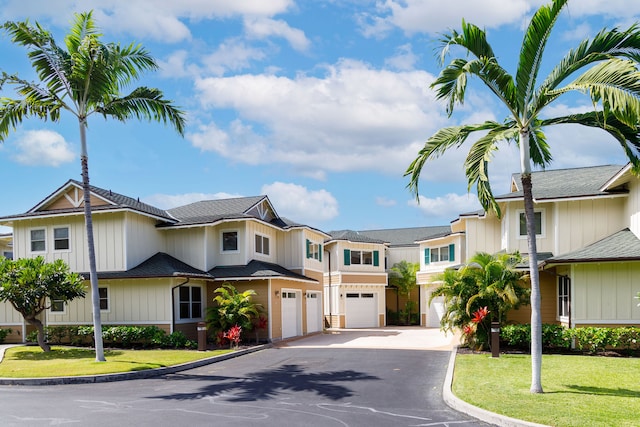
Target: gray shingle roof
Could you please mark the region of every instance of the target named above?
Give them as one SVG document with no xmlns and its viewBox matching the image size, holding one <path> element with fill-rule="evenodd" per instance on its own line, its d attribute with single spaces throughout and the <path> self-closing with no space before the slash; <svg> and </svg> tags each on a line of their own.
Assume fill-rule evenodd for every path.
<svg viewBox="0 0 640 427">
<path fill-rule="evenodd" d="M 246 212 L 266 198 L 266 196 L 255 196 L 249 197 L 201 201 L 167 210 L 170 215 L 179 220 L 180 225 L 209 223 L 224 219 L 251 218 Z"/>
<path fill-rule="evenodd" d="M 332 231 L 328 233 L 332 237 L 326 241 L 342 240 L 346 240 L 355 243 L 366 243 L 383 244 L 388 242 L 381 239 L 370 237 L 367 235 L 357 231 L 349 230 L 341 230 L 337 231 Z"/>
<path fill-rule="evenodd" d="M 621 170 L 624 166 L 618 165 L 606 165 L 604 166 L 599 166 L 580 168 L 538 171 L 532 173 L 533 196 L 536 200 L 608 195 L 612 193 L 600 191 L 600 188 L 612 177 Z M 505 194 L 496 197 L 496 200 L 516 198 L 522 198 L 523 194 L 521 188 L 521 174 L 514 174 L 512 178 L 518 187 L 518 191 Z"/>
<path fill-rule="evenodd" d="M 221 266 L 211 269 L 208 273 L 216 279 L 247 278 L 274 278 L 283 277 L 318 282 L 316 280 L 289 270 L 279 265 L 255 260 L 251 260 L 248 265 L 230 266 Z"/>
<path fill-rule="evenodd" d="M 578 250 L 550 258 L 544 263 L 548 264 L 565 263 L 590 262 L 623 261 L 640 260 L 640 239 L 632 232 L 627 228 L 618 232 L 592 244 Z"/>
<path fill-rule="evenodd" d="M 159 252 L 128 271 L 98 272 L 99 279 L 114 279 L 137 278 L 177 277 L 195 277 L 209 279 L 213 279 L 209 274 L 193 267 L 165 253 Z M 85 278 L 89 278 L 89 273 L 81 273 Z"/>
<path fill-rule="evenodd" d="M 401 228 L 392 229 L 370 230 L 359 231 L 360 234 L 375 239 L 387 242 L 392 246 L 418 246 L 417 241 L 427 240 L 432 238 L 445 236 L 451 233 L 451 227 L 448 225 L 444 226 L 433 226 L 423 227 Z"/>
</svg>

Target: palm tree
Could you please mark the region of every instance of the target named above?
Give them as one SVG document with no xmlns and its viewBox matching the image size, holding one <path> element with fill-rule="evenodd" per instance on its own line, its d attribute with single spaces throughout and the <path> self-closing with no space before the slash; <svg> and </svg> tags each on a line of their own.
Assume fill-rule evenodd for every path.
<svg viewBox="0 0 640 427">
<path fill-rule="evenodd" d="M 451 147 L 460 147 L 471 133 L 481 132 L 481 136 L 472 144 L 464 165 L 469 188 L 475 184 L 480 202 L 486 210 L 493 210 L 500 218 L 500 209 L 492 194 L 488 176 L 488 164 L 499 142 L 514 141 L 519 147 L 521 176 L 526 217 L 531 285 L 532 374 L 531 393 L 542 393 L 541 376 L 541 331 L 540 296 L 531 177 L 532 165 L 543 167 L 552 161 L 544 130 L 547 126 L 563 124 L 576 124 L 603 129 L 619 142 L 632 164 L 635 171 L 640 171 L 638 120 L 640 112 L 640 75 L 636 65 L 640 57 L 640 32 L 637 24 L 624 31 L 603 29 L 590 39 L 586 39 L 567 53 L 538 86 L 538 76 L 545 48 L 551 32 L 568 0 L 555 0 L 536 11 L 525 32 L 519 56 L 515 78 L 502 67 L 487 40 L 485 31 L 463 20 L 461 32 L 451 31 L 441 38 L 441 62 L 445 59 L 451 47 L 458 47 L 468 54 L 465 58 L 455 58 L 444 68 L 431 86 L 436 90 L 437 98 L 447 100 L 447 114 L 452 115 L 455 104 L 463 104 L 468 77 L 478 77 L 507 109 L 509 115 L 504 122 L 487 121 L 483 123 L 442 128 L 429 138 L 405 173 L 410 176 L 409 188 L 417 197 L 419 176 L 426 161 L 438 157 Z M 593 103 L 593 111 L 551 118 L 542 118 L 542 112 L 562 95 L 576 92 L 589 95 Z"/>
<path fill-rule="evenodd" d="M 163 97 L 162 91 L 154 88 L 140 87 L 123 96 L 121 91 L 143 72 L 158 69 L 156 62 L 142 46 L 133 44 L 124 47 L 114 43 L 101 43 L 101 35 L 93 24 L 92 12 L 75 14 L 75 20 L 64 40 L 66 50 L 58 46 L 52 35 L 37 23 L 33 26 L 28 22 L 6 22 L 3 27 L 11 35 L 12 42 L 25 47 L 32 66 L 37 73 L 40 82 L 30 82 L 4 72 L 0 81 L 0 88 L 6 84 L 13 85 L 20 98 L 14 99 L 4 97 L 0 99 L 0 141 L 4 141 L 10 132 L 26 118 L 31 117 L 58 122 L 62 111 L 72 113 L 78 120 L 81 144 L 81 168 L 92 298 L 96 361 L 104 361 L 98 287 L 91 208 L 86 133 L 88 116 L 96 114 L 122 121 L 133 118 L 159 121 L 171 124 L 182 136 L 185 123 L 184 113 Z"/>
<path fill-rule="evenodd" d="M 405 304 L 406 320 L 406 324 L 411 325 L 411 315 L 412 307 L 415 307 L 415 302 L 410 300 L 410 295 L 412 291 L 416 286 L 416 273 L 419 269 L 419 263 L 412 263 L 404 260 L 396 263 L 391 267 L 389 274 L 389 284 L 396 288 L 398 295 L 408 298 Z M 398 316 L 398 320 L 400 320 L 400 316 Z"/>
</svg>

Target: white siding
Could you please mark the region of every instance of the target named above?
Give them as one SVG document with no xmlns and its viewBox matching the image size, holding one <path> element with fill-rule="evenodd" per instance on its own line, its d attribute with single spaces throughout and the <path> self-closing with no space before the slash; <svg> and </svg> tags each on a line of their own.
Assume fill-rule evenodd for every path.
<svg viewBox="0 0 640 427">
<path fill-rule="evenodd" d="M 17 312 L 12 306 L 9 302 L 0 302 L 0 325 L 20 325 L 23 323 L 23 319 L 22 315 Z"/>
<path fill-rule="evenodd" d="M 206 270 L 204 251 L 205 252 L 205 227 L 196 227 L 194 228 L 188 228 L 172 229 L 164 231 L 165 235 L 166 249 L 167 253 L 180 260 L 192 266 L 201 270 Z"/>
<path fill-rule="evenodd" d="M 131 213 L 127 213 L 125 217 L 126 219 L 126 249 L 127 269 L 130 269 L 138 265 L 158 252 L 165 252 L 164 235 L 156 227 L 157 220 L 147 217 Z"/>
<path fill-rule="evenodd" d="M 504 248 L 501 241 L 501 223 L 494 215 L 487 215 L 486 217 L 480 218 L 469 218 L 465 219 L 466 227 L 466 245 L 464 257 L 465 261 L 477 252 L 482 251 L 490 253 L 495 253 Z"/>
<path fill-rule="evenodd" d="M 636 236 L 640 236 L 640 184 L 637 179 L 632 179 L 629 183 L 629 195 L 627 200 L 626 209 L 627 214 L 625 219 L 629 222 L 626 224 L 630 229 Z"/>
</svg>

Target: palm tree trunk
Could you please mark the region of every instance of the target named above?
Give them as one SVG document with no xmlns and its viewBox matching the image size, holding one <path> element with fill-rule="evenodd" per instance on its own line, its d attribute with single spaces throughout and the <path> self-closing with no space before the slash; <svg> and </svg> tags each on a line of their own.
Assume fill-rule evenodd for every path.
<svg viewBox="0 0 640 427">
<path fill-rule="evenodd" d="M 541 382 L 542 338 L 541 305 L 537 251 L 534 207 L 532 189 L 531 164 L 529 154 L 529 134 L 528 130 L 520 131 L 521 179 L 523 190 L 528 247 L 530 282 L 531 280 L 531 346 L 532 376 L 530 393 L 543 393 Z"/>
<path fill-rule="evenodd" d="M 88 160 L 86 140 L 86 121 L 80 119 L 81 151 L 82 182 L 84 201 L 84 210 L 87 238 L 91 288 L 94 334 L 96 357 L 96 361 L 101 362 L 106 361 L 104 354 L 101 322 L 100 303 L 94 241 L 90 194 L 88 166 Z"/>
</svg>

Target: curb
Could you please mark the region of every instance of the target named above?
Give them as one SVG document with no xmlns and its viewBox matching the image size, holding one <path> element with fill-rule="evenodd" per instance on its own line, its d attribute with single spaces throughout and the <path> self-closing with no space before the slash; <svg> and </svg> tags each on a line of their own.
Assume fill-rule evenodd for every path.
<svg viewBox="0 0 640 427">
<path fill-rule="evenodd" d="M 172 366 L 138 371 L 119 373 L 95 375 L 39 378 L 0 378 L 0 385 L 23 385 L 38 386 L 55 385 L 76 384 L 99 383 L 121 381 L 136 379 L 145 379 L 178 372 L 199 367 L 218 362 L 238 357 L 272 347 L 272 344 L 266 344 L 257 346 L 220 355 Z"/>
<path fill-rule="evenodd" d="M 502 427 L 550 427 L 545 425 L 521 420 L 494 413 L 470 404 L 460 399 L 453 394 L 451 389 L 455 365 L 455 360 L 457 352 L 457 346 L 451 352 L 450 358 L 443 387 L 443 398 L 446 404 L 455 410 L 466 414 L 485 422 Z"/>
</svg>

